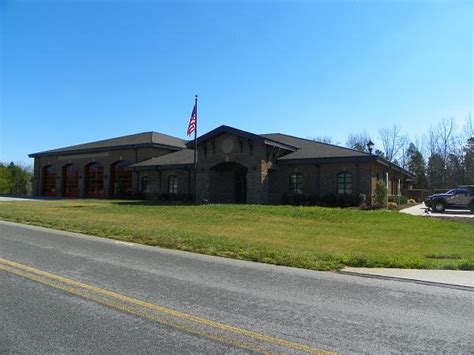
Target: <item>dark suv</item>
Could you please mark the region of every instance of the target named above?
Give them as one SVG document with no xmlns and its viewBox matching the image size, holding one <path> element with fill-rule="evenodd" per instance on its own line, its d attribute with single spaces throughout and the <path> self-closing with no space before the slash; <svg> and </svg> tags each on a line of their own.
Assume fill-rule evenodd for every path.
<svg viewBox="0 0 474 355">
<path fill-rule="evenodd" d="M 443 212 L 447 209 L 467 209 L 474 213 L 474 185 L 468 185 L 464 186 L 460 186 L 450 190 L 445 193 L 429 195 L 424 202 L 426 206 L 436 212 Z"/>
</svg>

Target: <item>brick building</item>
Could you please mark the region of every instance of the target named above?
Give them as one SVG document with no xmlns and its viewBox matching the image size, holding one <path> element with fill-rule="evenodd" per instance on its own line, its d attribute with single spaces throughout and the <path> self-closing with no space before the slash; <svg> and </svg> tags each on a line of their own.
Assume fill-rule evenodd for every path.
<svg viewBox="0 0 474 355">
<path fill-rule="evenodd" d="M 221 126 L 197 138 L 198 153 L 197 190 L 194 186 L 194 172 L 193 157 L 194 141 L 188 141 L 155 132 L 148 132 L 31 154 L 35 160 L 33 186 L 34 194 L 40 196 L 84 197 L 99 198 L 124 198 L 136 196 L 156 195 L 162 193 L 180 194 L 197 192 L 198 200 L 228 203 L 279 203 L 285 194 L 323 195 L 334 194 L 369 195 L 373 193 L 377 179 L 383 179 L 388 182 L 389 194 L 395 195 L 408 188 L 412 175 L 401 168 L 379 157 L 342 147 L 281 134 L 256 134 L 225 126 Z"/>
</svg>

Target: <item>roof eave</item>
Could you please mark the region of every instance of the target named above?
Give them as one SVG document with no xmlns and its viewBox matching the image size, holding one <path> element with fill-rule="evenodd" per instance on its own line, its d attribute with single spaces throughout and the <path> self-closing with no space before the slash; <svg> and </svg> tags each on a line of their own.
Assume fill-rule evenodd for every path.
<svg viewBox="0 0 474 355">
<path fill-rule="evenodd" d="M 362 161 L 366 160 L 369 161 L 368 157 L 364 156 L 342 156 L 340 157 L 320 157 L 302 158 L 298 158 L 284 159 L 284 156 L 276 160 L 279 162 L 284 163 L 288 162 L 289 163 L 299 163 L 303 162 L 308 163 L 316 163 L 332 161 L 338 162 L 343 161 L 353 161 L 355 160 Z"/>
<path fill-rule="evenodd" d="M 126 169 L 149 169 L 151 170 L 162 169 L 187 168 L 191 168 L 193 167 L 193 163 L 172 164 L 157 164 L 143 165 L 139 165 L 140 163 L 136 164 L 134 164 L 127 167 Z"/>
<path fill-rule="evenodd" d="M 185 147 L 181 147 L 162 144 L 152 143 L 144 143 L 140 144 L 123 145 L 110 147 L 90 148 L 73 150 L 57 151 L 47 151 L 29 154 L 28 157 L 33 158 L 45 156 L 65 155 L 80 154 L 85 154 L 93 152 L 101 152 L 114 150 L 131 149 L 147 148 L 149 147 L 170 149 L 178 151 L 186 148 Z"/>
</svg>

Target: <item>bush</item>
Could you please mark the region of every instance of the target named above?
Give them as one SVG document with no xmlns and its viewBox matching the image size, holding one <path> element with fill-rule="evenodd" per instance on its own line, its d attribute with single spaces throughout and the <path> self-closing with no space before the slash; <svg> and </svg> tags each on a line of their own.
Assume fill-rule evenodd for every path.
<svg viewBox="0 0 474 355">
<path fill-rule="evenodd" d="M 395 202 L 403 205 L 408 203 L 408 197 L 403 195 L 400 196 L 392 195 L 388 197 L 388 202 Z"/>
<path fill-rule="evenodd" d="M 175 194 L 171 193 L 146 193 L 145 195 L 145 199 L 164 203 L 190 203 L 194 201 L 193 199 L 193 195 L 188 193 Z"/>
<path fill-rule="evenodd" d="M 389 202 L 387 206 L 389 210 L 398 210 L 398 204 L 394 202 Z"/>
<path fill-rule="evenodd" d="M 374 198 L 376 207 L 380 208 L 384 208 L 385 206 L 386 199 L 387 195 L 387 189 L 384 181 L 380 180 L 381 181 L 378 181 L 376 185 Z"/>
<path fill-rule="evenodd" d="M 313 206 L 336 207 L 350 207 L 359 206 L 362 201 L 362 196 L 344 195 L 329 194 L 321 196 L 319 195 L 288 194 L 286 194 L 285 192 L 282 196 L 281 201 L 282 204 L 304 206 Z"/>
<path fill-rule="evenodd" d="M 417 204 L 417 201 L 414 199 L 410 199 L 406 202 L 409 204 Z"/>
</svg>

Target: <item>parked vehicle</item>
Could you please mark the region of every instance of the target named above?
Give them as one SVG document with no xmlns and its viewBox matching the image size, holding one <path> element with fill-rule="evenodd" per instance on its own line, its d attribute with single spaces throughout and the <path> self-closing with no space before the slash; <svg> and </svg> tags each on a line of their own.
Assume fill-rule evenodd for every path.
<svg viewBox="0 0 474 355">
<path fill-rule="evenodd" d="M 469 210 L 474 213 L 474 185 L 467 185 L 463 186 L 459 186 L 444 193 L 429 195 L 424 202 L 426 206 L 436 212 L 443 212 L 447 209 L 458 209 Z"/>
</svg>

